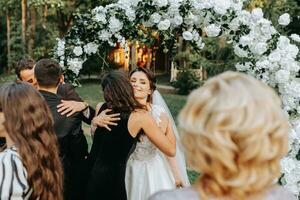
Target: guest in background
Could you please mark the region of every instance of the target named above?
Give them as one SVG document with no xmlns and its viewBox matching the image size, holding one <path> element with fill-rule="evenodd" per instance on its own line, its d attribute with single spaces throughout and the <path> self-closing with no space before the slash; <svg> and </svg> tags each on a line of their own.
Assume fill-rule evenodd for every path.
<svg viewBox="0 0 300 200">
<path fill-rule="evenodd" d="M 94 117 L 94 110 L 90 107 L 89 107 L 87 103 L 83 101 L 77 93 L 72 85 L 67 83 L 64 83 L 64 79 L 61 80 L 63 84 L 59 84 L 58 88 L 57 93 L 62 99 L 60 104 L 56 107 L 58 107 L 58 112 L 64 115 L 70 116 L 77 112 L 80 112 L 84 110 L 86 112 L 84 116 L 88 119 L 90 114 Z M 21 59 L 17 64 L 15 71 L 18 78 L 20 80 L 28 83 L 35 87 L 37 87 L 37 83 L 36 79 L 34 75 L 34 67 L 36 63 L 33 59 Z"/>
<path fill-rule="evenodd" d="M 281 175 L 279 161 L 288 152 L 288 137 L 289 123 L 281 108 L 281 103 L 279 97 L 270 87 L 248 75 L 235 72 L 226 72 L 209 80 L 200 88 L 191 93 L 185 106 L 180 114 L 179 120 L 179 124 L 183 134 L 182 140 L 186 150 L 186 154 L 191 167 L 202 173 L 193 187 L 177 190 L 157 193 L 149 200 L 195 200 L 222 199 L 239 200 L 254 199 L 277 200 L 296 200 L 296 197 L 289 192 L 277 185 L 274 181 L 278 179 Z"/>
<path fill-rule="evenodd" d="M 11 83 L 1 86 L 0 91 L 0 136 L 6 138 L 6 149 L 0 153 L 0 199 L 3 200 L 19 200 L 40 199 L 63 200 L 62 189 L 62 168 L 58 153 L 58 146 L 53 127 L 53 121 L 50 110 L 42 97 L 33 87 L 26 83 Z"/>
</svg>

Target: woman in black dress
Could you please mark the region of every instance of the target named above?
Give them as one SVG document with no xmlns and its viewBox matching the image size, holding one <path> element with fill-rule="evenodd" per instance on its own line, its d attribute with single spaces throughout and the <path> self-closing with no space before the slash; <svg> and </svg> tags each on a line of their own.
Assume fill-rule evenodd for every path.
<svg viewBox="0 0 300 200">
<path fill-rule="evenodd" d="M 126 200 L 125 179 L 126 163 L 128 158 L 133 151 L 137 140 L 137 135 L 141 133 L 146 134 L 151 141 L 164 153 L 169 156 L 174 156 L 176 149 L 176 142 L 173 134 L 171 134 L 171 130 L 166 130 L 167 134 L 157 126 L 155 121 L 142 105 L 135 100 L 133 90 L 127 75 L 123 72 L 119 71 L 112 71 L 103 78 L 102 86 L 106 103 L 101 103 L 97 105 L 98 113 L 108 108 L 112 110 L 112 113 L 120 113 L 120 120 L 116 126 L 110 126 L 111 132 L 105 128 L 98 127 L 95 132 L 94 141 L 91 151 L 89 160 L 90 162 L 90 172 L 87 193 L 87 200 L 100 200 L 98 199 L 109 200 Z"/>
</svg>

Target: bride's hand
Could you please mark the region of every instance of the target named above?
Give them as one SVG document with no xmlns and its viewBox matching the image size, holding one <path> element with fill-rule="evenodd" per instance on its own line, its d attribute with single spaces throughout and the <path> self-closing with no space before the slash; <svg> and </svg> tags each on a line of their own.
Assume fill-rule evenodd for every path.
<svg viewBox="0 0 300 200">
<path fill-rule="evenodd" d="M 180 188 L 184 187 L 184 185 L 182 181 L 183 180 L 175 180 L 175 184 L 176 188 Z"/>
</svg>

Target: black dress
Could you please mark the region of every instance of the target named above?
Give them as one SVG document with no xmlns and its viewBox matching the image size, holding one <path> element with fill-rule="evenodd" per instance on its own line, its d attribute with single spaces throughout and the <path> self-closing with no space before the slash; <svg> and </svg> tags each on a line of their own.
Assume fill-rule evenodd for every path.
<svg viewBox="0 0 300 200">
<path fill-rule="evenodd" d="M 117 122 L 119 124 L 116 126 L 111 126 L 111 131 L 109 131 L 104 128 L 97 128 L 95 132 L 94 139 L 89 159 L 90 165 L 90 174 L 88 183 L 87 194 L 87 200 L 126 200 L 127 198 L 126 194 L 125 181 L 126 164 L 128 159 L 130 155 L 133 151 L 137 140 L 131 136 L 128 130 L 128 120 L 130 113 L 121 113 L 121 120 Z M 98 114 L 108 106 L 105 103 L 101 108 Z"/>
</svg>

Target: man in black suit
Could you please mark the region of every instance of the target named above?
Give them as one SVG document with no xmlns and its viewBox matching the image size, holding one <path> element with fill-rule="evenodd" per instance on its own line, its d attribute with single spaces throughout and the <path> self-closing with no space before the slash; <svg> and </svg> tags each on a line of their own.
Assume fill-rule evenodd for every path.
<svg viewBox="0 0 300 200">
<path fill-rule="evenodd" d="M 44 97 L 53 114 L 54 122 L 54 127 L 60 146 L 60 157 L 62 161 L 64 169 L 64 192 L 65 200 L 69 200 L 84 199 L 85 177 L 86 170 L 85 166 L 88 153 L 88 146 L 81 126 L 83 120 L 87 120 L 91 121 L 92 116 L 91 114 L 89 119 L 83 116 L 82 112 L 78 112 L 69 117 L 62 115 L 57 111 L 57 107 L 61 102 L 62 98 L 57 93 L 59 84 L 63 81 L 62 70 L 58 63 L 56 61 L 49 59 L 42 59 L 36 63 L 34 70 L 35 77 L 37 81 L 37 88 Z"/>
</svg>

